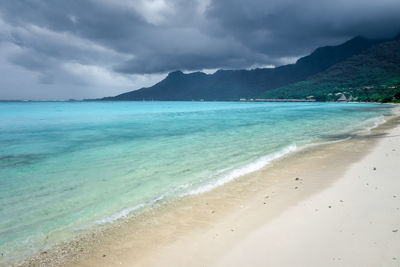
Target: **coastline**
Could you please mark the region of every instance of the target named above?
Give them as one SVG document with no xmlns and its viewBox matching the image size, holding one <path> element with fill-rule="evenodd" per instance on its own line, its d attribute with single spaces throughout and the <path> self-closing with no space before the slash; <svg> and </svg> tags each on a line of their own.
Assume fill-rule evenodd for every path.
<svg viewBox="0 0 400 267">
<path fill-rule="evenodd" d="M 337 143 L 312 147 L 288 155 L 255 172 L 199 195 L 187 196 L 180 200 L 145 211 L 135 218 L 117 221 L 114 226 L 60 248 L 40 253 L 23 264 L 31 266 L 50 265 L 79 266 L 132 266 L 153 266 L 166 265 L 179 266 L 228 265 L 226 258 L 232 258 L 231 252 L 258 229 L 262 229 L 300 202 L 313 197 L 320 192 L 328 189 L 341 180 L 353 163 L 358 162 L 379 146 L 380 134 L 386 131 L 393 131 L 399 120 L 398 116 L 373 130 L 370 135 Z M 318 170 L 309 166 L 321 166 Z M 66 256 L 58 259 L 63 252 Z"/>
</svg>

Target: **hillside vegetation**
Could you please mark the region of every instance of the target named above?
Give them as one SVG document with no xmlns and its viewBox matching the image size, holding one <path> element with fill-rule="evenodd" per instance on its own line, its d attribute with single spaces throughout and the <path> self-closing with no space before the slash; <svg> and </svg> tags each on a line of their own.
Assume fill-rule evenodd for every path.
<svg viewBox="0 0 400 267">
<path fill-rule="evenodd" d="M 358 55 L 351 57 L 344 61 L 334 65 L 325 71 L 317 74 L 303 81 L 275 89 L 266 91 L 262 94 L 261 98 L 279 98 L 283 99 L 292 98 L 312 98 L 318 101 L 335 101 L 343 94 L 349 99 L 355 101 L 368 101 L 381 102 L 398 101 L 400 98 L 400 40 L 398 40 L 382 43 L 371 48 Z"/>
</svg>

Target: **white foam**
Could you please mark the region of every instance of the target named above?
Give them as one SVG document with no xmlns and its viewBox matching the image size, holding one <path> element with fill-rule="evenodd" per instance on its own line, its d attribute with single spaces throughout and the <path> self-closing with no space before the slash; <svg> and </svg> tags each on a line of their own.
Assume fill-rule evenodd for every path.
<svg viewBox="0 0 400 267">
<path fill-rule="evenodd" d="M 338 143 L 347 141 L 351 139 L 353 137 L 347 137 L 345 138 L 334 140 L 321 142 L 317 142 L 309 144 L 304 146 L 303 149 L 310 148 L 308 147 L 313 147 L 322 145 L 326 145 Z"/>
<path fill-rule="evenodd" d="M 230 181 L 238 178 L 242 176 L 253 172 L 259 170 L 267 165 L 272 161 L 281 157 L 296 150 L 296 145 L 291 145 L 279 151 L 262 157 L 253 162 L 233 170 L 227 174 L 218 179 L 214 182 L 210 183 L 188 192 L 184 195 L 194 195 L 203 193 L 209 191 L 226 183 Z"/>
<path fill-rule="evenodd" d="M 94 223 L 99 224 L 111 223 L 119 219 L 127 217 L 130 213 L 144 207 L 146 205 L 144 204 L 139 204 L 135 206 L 130 208 L 127 208 L 113 215 L 100 220 L 98 220 Z"/>
<path fill-rule="evenodd" d="M 149 202 L 139 204 L 133 207 L 127 208 L 115 214 L 105 218 L 96 221 L 95 224 L 102 224 L 111 223 L 119 219 L 127 217 L 129 214 L 142 208 L 146 206 L 150 206 L 158 202 L 163 200 L 169 193 L 170 192 L 167 192 Z"/>
<path fill-rule="evenodd" d="M 382 124 L 386 122 L 385 118 L 384 116 L 380 116 L 378 117 L 369 119 L 364 122 L 363 122 L 362 126 L 363 124 L 365 128 L 359 132 L 365 132 L 365 131 L 369 132 L 373 129 L 376 128 Z"/>
<path fill-rule="evenodd" d="M 374 125 L 368 129 L 370 131 L 375 128 L 376 128 L 380 125 L 385 123 L 386 121 L 384 117 L 385 116 L 381 116 L 379 117 L 374 121 Z"/>
</svg>

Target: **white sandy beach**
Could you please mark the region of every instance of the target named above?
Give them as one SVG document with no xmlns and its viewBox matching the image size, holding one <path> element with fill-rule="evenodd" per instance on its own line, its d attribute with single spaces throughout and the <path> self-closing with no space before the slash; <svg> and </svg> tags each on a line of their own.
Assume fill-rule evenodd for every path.
<svg viewBox="0 0 400 267">
<path fill-rule="evenodd" d="M 268 166 L 262 170 L 248 175 L 204 194 L 189 197 L 165 207 L 156 208 L 130 221 L 122 222 L 114 228 L 93 237 L 43 254 L 24 263 L 28 266 L 245 266 L 400 266 L 400 118 L 396 117 L 373 131 L 366 137 L 356 137 L 347 141 L 311 148 L 293 154 Z"/>
<path fill-rule="evenodd" d="M 387 135 L 376 137 L 379 141 L 363 158 L 351 164 L 339 178 L 326 188 L 300 201 L 272 219 L 259 213 L 274 213 L 285 205 L 287 195 L 274 201 L 274 196 L 266 200 L 269 209 L 262 211 L 260 195 L 242 209 L 221 220 L 206 232 L 190 235 L 164 248 L 152 257 L 145 265 L 156 266 L 400 266 L 400 126 L 390 130 Z M 321 175 L 321 173 L 305 171 L 301 176 L 301 180 L 296 183 L 300 194 L 319 184 L 308 184 L 317 181 L 312 175 Z M 341 168 L 333 163 L 334 168 L 309 164 L 311 168 L 324 169 L 333 176 L 336 168 Z M 251 230 L 252 220 L 265 220 Z M 279 192 L 281 188 L 275 186 L 274 191 Z M 235 231 L 239 232 L 235 238 Z M 289 186 L 283 183 L 282 187 Z"/>
<path fill-rule="evenodd" d="M 267 223 L 244 238 L 231 249 L 215 260 L 211 265 L 216 266 L 400 266 L 400 196 L 400 127 L 391 131 L 389 135 L 381 139 L 378 145 L 364 158 L 351 166 L 340 179 L 327 189 L 320 192 L 288 209 L 277 218 Z"/>
</svg>

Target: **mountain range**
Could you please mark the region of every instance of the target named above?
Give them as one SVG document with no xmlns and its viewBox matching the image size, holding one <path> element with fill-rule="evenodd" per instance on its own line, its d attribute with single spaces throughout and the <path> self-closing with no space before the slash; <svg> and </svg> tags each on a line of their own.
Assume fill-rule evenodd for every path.
<svg viewBox="0 0 400 267">
<path fill-rule="evenodd" d="M 106 97 L 100 100 L 120 101 L 147 100 L 177 101 L 192 100 L 221 101 L 238 100 L 242 98 L 302 98 L 314 94 L 317 85 L 324 80 L 324 75 L 332 76 L 332 73 L 337 73 L 339 67 L 345 72 L 344 66 L 351 69 L 358 56 L 364 59 L 360 66 L 366 63 L 371 49 L 386 49 L 382 45 L 389 42 L 395 42 L 399 41 L 399 36 L 393 39 L 374 40 L 362 37 L 356 37 L 342 44 L 335 46 L 326 46 L 317 49 L 307 56 L 300 58 L 296 63 L 273 68 L 261 68 L 250 70 L 219 70 L 213 74 L 208 74 L 201 72 L 195 72 L 186 74 L 181 71 L 170 72 L 167 77 L 153 86 L 132 91 L 111 97 Z M 312 90 L 304 90 L 310 83 L 314 86 Z M 317 100 L 328 100 L 324 97 L 317 97 Z M 300 87 L 303 93 L 296 94 Z M 395 46 L 391 46 L 392 50 L 396 50 Z M 341 73 L 335 77 L 340 78 Z"/>
</svg>

